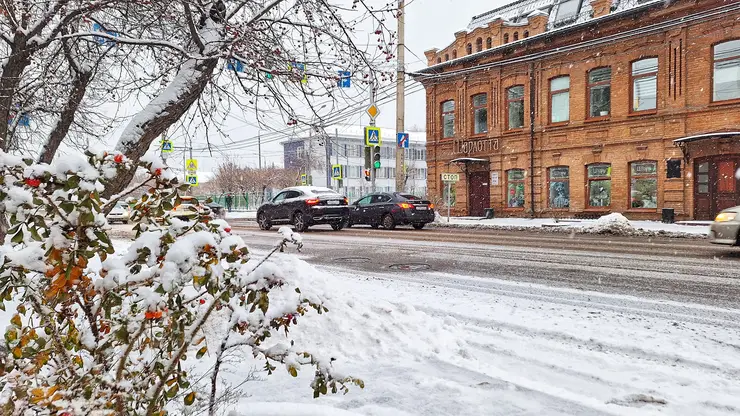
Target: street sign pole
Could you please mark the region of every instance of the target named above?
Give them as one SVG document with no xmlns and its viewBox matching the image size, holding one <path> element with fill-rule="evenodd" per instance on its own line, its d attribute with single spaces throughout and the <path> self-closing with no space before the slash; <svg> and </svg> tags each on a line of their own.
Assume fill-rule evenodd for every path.
<svg viewBox="0 0 740 416">
<path fill-rule="evenodd" d="M 376 192 L 376 176 L 377 176 L 375 167 L 371 165 L 370 173 L 371 171 L 371 192 Z M 371 106 L 375 107 L 375 100 L 376 90 L 374 78 L 371 89 Z M 370 126 L 375 127 L 376 123 L 375 121 L 375 117 L 371 115 L 370 122 Z"/>
<path fill-rule="evenodd" d="M 398 38 L 397 45 L 397 61 L 396 110 L 396 133 L 402 133 L 405 129 L 405 51 L 404 37 L 405 27 L 405 17 L 404 0 L 398 0 L 398 30 L 397 34 Z M 396 171 L 395 180 L 395 187 L 397 192 L 405 192 L 406 174 L 404 171 L 404 163 L 405 149 L 397 145 L 395 157 L 395 167 Z"/>
<path fill-rule="evenodd" d="M 451 202 L 451 182 L 447 181 L 449 182 L 446 182 L 447 190 L 447 213 L 448 225 L 450 222 Z"/>
</svg>

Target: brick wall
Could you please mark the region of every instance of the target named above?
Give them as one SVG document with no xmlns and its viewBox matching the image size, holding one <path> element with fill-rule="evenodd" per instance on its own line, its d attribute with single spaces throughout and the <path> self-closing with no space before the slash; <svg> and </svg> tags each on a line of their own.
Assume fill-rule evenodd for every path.
<svg viewBox="0 0 740 416">
<path fill-rule="evenodd" d="M 612 204 L 608 211 L 624 212 L 635 218 L 657 218 L 660 209 L 646 211 L 630 209 L 629 162 L 644 160 L 658 161 L 658 208 L 674 208 L 679 218 L 692 217 L 693 196 L 692 159 L 682 164 L 682 174 L 680 179 L 666 179 L 666 160 L 684 158 L 681 150 L 673 145 L 673 140 L 690 135 L 721 131 L 740 131 L 740 102 L 712 103 L 712 47 L 719 42 L 740 38 L 740 11 L 673 26 L 658 33 L 632 37 L 566 53 L 556 54 L 530 62 L 513 62 L 503 66 L 494 66 L 450 78 L 421 78 L 427 89 L 428 175 L 429 194 L 433 197 L 441 197 L 440 173 L 461 171 L 458 166 L 449 164 L 450 160 L 464 156 L 487 159 L 491 165 L 470 167 L 499 173 L 500 184 L 491 188 L 491 206 L 504 215 L 522 216 L 531 214 L 530 198 L 532 190 L 529 175 L 534 175 L 535 211 L 537 215 L 572 216 L 587 212 L 586 165 L 600 162 L 612 164 Z M 504 59 L 516 58 L 618 33 L 663 21 L 667 21 L 730 4 L 724 0 L 679 1 L 667 8 L 659 7 L 635 15 L 600 23 L 596 35 L 592 26 L 491 56 L 485 56 L 473 65 L 491 64 Z M 637 114 L 632 113 L 630 63 L 646 57 L 657 57 L 659 61 L 657 80 L 657 111 Z M 601 67 L 611 67 L 611 111 L 608 117 L 593 119 L 588 118 L 588 71 Z M 570 166 L 570 209 L 553 211 L 547 208 L 548 188 L 547 169 L 553 166 Z M 570 121 L 555 125 L 550 123 L 550 80 L 559 76 L 570 76 Z M 525 85 L 525 129 L 512 131 L 506 129 L 506 89 L 515 85 Z M 526 171 L 526 209 L 506 209 L 506 170 L 520 168 Z M 488 134 L 473 135 L 472 95 L 488 93 Z M 456 100 L 455 139 L 442 140 L 440 103 L 450 99 Z M 740 154 L 740 146 L 732 141 L 719 146 L 713 140 L 692 145 L 692 158 L 727 152 Z M 477 141 L 492 138 L 500 140 L 498 150 L 466 154 L 455 153 L 454 141 Z M 530 75 L 534 78 L 535 103 L 534 144 L 534 169 L 530 169 Z M 467 210 L 467 184 L 462 174 L 461 182 L 457 184 L 457 204 L 454 213 L 465 216 Z M 444 71 L 455 71 L 463 66 L 453 66 Z"/>
</svg>

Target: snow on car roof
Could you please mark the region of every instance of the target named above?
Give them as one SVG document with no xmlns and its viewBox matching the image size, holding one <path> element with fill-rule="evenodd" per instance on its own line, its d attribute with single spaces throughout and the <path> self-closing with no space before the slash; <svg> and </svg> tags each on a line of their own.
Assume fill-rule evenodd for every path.
<svg viewBox="0 0 740 416">
<path fill-rule="evenodd" d="M 309 186 L 298 186 L 294 187 L 289 187 L 284 190 L 294 190 L 299 191 L 305 193 L 313 194 L 322 193 L 337 193 L 337 191 L 325 187 Z"/>
</svg>

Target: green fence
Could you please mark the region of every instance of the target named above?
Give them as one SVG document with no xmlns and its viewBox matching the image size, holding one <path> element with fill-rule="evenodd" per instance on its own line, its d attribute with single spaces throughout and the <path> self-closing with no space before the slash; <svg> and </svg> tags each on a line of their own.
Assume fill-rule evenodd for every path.
<svg viewBox="0 0 740 416">
<path fill-rule="evenodd" d="M 219 204 L 228 209 L 231 204 L 231 211 L 254 211 L 266 201 L 272 198 L 271 192 L 268 191 L 265 195 L 252 193 L 239 194 L 235 193 L 231 194 L 224 193 L 222 194 L 204 195 L 196 197 L 201 201 L 204 201 L 210 199 L 214 202 Z"/>
</svg>

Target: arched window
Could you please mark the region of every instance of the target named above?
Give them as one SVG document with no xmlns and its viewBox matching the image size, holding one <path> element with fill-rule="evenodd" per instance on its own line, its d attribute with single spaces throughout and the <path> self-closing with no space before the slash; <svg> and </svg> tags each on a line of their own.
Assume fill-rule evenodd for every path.
<svg viewBox="0 0 740 416">
<path fill-rule="evenodd" d="M 468 43 L 466 47 L 466 49 L 467 55 L 473 54 L 472 53 L 472 44 L 470 43 Z"/>
<path fill-rule="evenodd" d="M 518 41 L 519 39 L 519 34 L 518 32 L 514 32 L 513 39 L 514 41 Z"/>
<path fill-rule="evenodd" d="M 588 118 L 606 117 L 610 115 L 610 104 L 611 80 L 612 72 L 610 67 L 601 67 L 593 69 L 588 72 L 588 92 L 587 97 L 589 110 L 588 114 Z"/>
<path fill-rule="evenodd" d="M 588 208 L 609 208 L 611 204 L 611 164 L 598 163 L 596 164 L 587 165 Z"/>
<path fill-rule="evenodd" d="M 449 100 L 441 103 L 442 125 L 442 138 L 453 138 L 455 135 L 455 100 Z"/>
<path fill-rule="evenodd" d="M 503 36 L 504 42 L 505 44 L 509 42 L 509 36 L 508 34 L 504 34 L 504 38 Z"/>
<path fill-rule="evenodd" d="M 637 161 L 630 163 L 630 208 L 635 209 L 657 209 L 658 203 L 657 197 L 658 193 L 657 168 L 657 161 Z M 732 180 L 736 180 L 733 175 Z"/>
<path fill-rule="evenodd" d="M 488 37 L 486 41 L 486 47 L 487 49 L 491 49 L 492 47 L 492 38 L 490 37 Z"/>
<path fill-rule="evenodd" d="M 712 102 L 739 99 L 740 99 L 740 40 L 733 40 L 717 44 L 713 48 L 713 89 Z"/>
<path fill-rule="evenodd" d="M 506 90 L 506 100 L 507 104 L 506 108 L 507 116 L 507 129 L 510 130 L 523 128 L 524 124 L 524 85 L 517 85 L 511 87 Z"/>
<path fill-rule="evenodd" d="M 476 52 L 478 52 L 482 51 L 483 47 L 483 42 L 482 38 L 477 38 L 476 43 Z"/>
<path fill-rule="evenodd" d="M 458 51 L 454 50 L 452 52 L 452 59 L 457 59 L 457 52 Z"/>
<path fill-rule="evenodd" d="M 528 38 L 529 37 L 529 33 L 528 31 L 524 31 L 523 36 L 524 38 Z"/>
<path fill-rule="evenodd" d="M 442 60 L 440 56 L 439 58 L 438 56 L 437 61 L 438 64 L 442 62 Z"/>
<path fill-rule="evenodd" d="M 570 76 L 560 76 L 550 80 L 550 122 L 554 124 L 559 123 L 563 123 L 569 121 L 570 89 Z"/>
<path fill-rule="evenodd" d="M 445 54 L 444 59 L 445 61 L 449 61 L 449 54 Z"/>
<path fill-rule="evenodd" d="M 657 85 L 658 67 L 659 63 L 657 57 L 653 57 L 632 62 L 631 67 L 631 85 L 632 105 L 631 112 L 650 111 L 654 111 L 657 107 Z"/>
<path fill-rule="evenodd" d="M 507 208 L 524 208 L 525 200 L 525 171 L 522 169 L 511 169 L 506 172 L 507 188 Z"/>
</svg>

